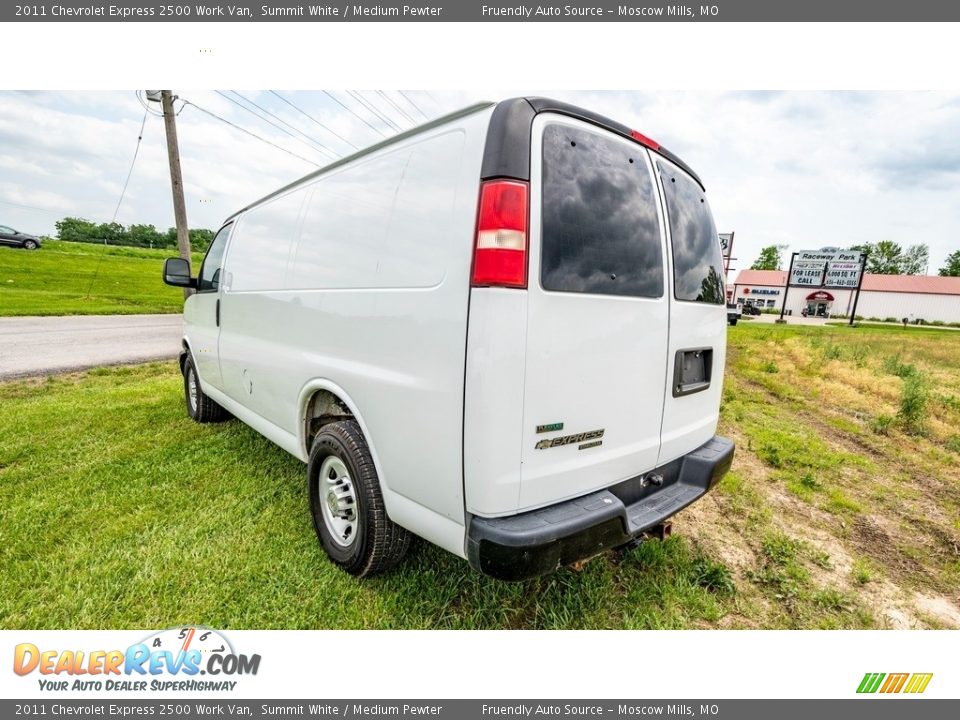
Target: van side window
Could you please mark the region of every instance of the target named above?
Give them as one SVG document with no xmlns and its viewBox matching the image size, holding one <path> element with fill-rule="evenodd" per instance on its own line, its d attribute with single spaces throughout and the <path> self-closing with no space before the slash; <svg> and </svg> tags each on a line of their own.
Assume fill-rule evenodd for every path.
<svg viewBox="0 0 960 720">
<path fill-rule="evenodd" d="M 212 292 L 218 290 L 225 246 L 231 226 L 227 225 L 218 232 L 208 249 L 199 273 L 197 292 Z"/>
<path fill-rule="evenodd" d="M 663 264 L 661 240 L 654 188 L 643 149 L 601 134 L 561 125 L 549 125 L 544 129 L 543 144 L 541 283 L 544 290 L 653 298 L 663 295 Z"/>
<path fill-rule="evenodd" d="M 658 160 L 657 165 L 663 184 L 671 232 L 674 272 L 674 293 L 677 300 L 722 304 L 726 303 L 725 296 L 722 257 L 718 236 L 710 210 L 702 189 L 689 176 L 670 165 Z"/>
</svg>

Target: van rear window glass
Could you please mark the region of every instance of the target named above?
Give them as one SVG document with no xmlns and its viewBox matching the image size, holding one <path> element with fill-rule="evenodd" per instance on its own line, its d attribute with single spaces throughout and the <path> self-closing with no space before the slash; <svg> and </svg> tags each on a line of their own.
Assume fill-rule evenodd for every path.
<svg viewBox="0 0 960 720">
<path fill-rule="evenodd" d="M 642 149 L 601 134 L 561 125 L 549 125 L 544 129 L 543 148 L 541 283 L 544 290 L 639 297 L 660 297 L 663 293 L 663 265 L 659 225 L 653 184 Z"/>
<path fill-rule="evenodd" d="M 686 174 L 673 166 L 658 160 L 657 165 L 663 184 L 671 233 L 674 271 L 674 292 L 676 299 L 725 305 L 725 287 L 721 252 L 719 239 L 709 207 L 702 189 Z"/>
</svg>

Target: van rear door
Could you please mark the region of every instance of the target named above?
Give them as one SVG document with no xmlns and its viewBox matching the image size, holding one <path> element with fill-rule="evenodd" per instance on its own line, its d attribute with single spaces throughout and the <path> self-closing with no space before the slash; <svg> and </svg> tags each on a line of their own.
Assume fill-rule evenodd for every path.
<svg viewBox="0 0 960 720">
<path fill-rule="evenodd" d="M 667 294 L 664 228 L 656 178 L 649 152 L 641 145 L 590 124 L 558 115 L 540 114 L 534 122 L 531 145 L 530 241 L 526 354 L 519 509 L 529 509 L 579 495 L 637 475 L 656 466 L 659 454 L 668 354 L 669 303 Z"/>
<path fill-rule="evenodd" d="M 668 355 L 668 386 L 664 407 L 659 464 L 663 464 L 690 452 L 713 437 L 718 424 L 726 346 L 726 328 L 725 283 L 719 239 L 703 188 L 685 171 L 665 158 L 653 156 L 658 181 L 661 185 L 671 249 L 670 262 L 673 277 L 670 307 L 670 343 Z"/>
</svg>

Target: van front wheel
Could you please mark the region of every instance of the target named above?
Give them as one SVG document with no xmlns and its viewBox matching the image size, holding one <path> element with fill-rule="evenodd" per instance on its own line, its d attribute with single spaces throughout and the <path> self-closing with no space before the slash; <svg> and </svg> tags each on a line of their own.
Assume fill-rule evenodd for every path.
<svg viewBox="0 0 960 720">
<path fill-rule="evenodd" d="M 192 357 L 187 357 L 183 367 L 185 401 L 189 417 L 199 423 L 211 423 L 225 421 L 231 417 L 230 413 L 205 394 L 202 389 Z"/>
<path fill-rule="evenodd" d="M 389 570 L 401 560 L 409 547 L 411 533 L 390 520 L 386 513 L 377 473 L 365 439 L 356 421 L 342 421 L 325 425 L 314 439 L 307 468 L 309 501 L 315 529 L 321 544 L 332 561 L 346 572 L 361 578 Z"/>
</svg>

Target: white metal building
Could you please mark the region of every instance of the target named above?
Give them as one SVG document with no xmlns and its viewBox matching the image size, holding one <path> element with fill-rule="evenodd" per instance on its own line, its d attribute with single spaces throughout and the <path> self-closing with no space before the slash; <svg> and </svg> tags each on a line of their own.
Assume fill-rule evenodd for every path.
<svg viewBox="0 0 960 720">
<path fill-rule="evenodd" d="M 922 320 L 926 322 L 960 322 L 960 277 L 889 275 L 865 274 L 856 315 L 866 318 Z M 728 290 L 732 288 L 731 300 L 740 304 L 749 303 L 762 308 L 781 309 L 785 294 L 787 314 L 799 315 L 806 307 L 810 316 L 849 315 L 852 309 L 855 290 L 797 287 L 786 288 L 787 271 L 744 270 L 739 273 L 732 285 L 728 284 Z"/>
</svg>

